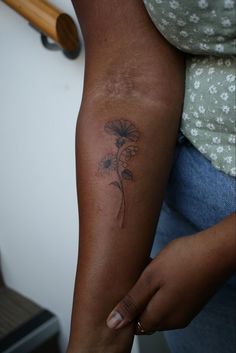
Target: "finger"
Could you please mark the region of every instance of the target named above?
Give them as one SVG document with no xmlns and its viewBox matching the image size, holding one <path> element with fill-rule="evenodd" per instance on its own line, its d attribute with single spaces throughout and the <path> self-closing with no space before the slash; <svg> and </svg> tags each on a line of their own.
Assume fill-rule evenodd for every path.
<svg viewBox="0 0 236 353">
<path fill-rule="evenodd" d="M 149 301 L 158 289 L 158 282 L 155 276 L 155 272 L 150 264 L 144 271 L 136 283 L 126 296 L 119 302 L 108 317 L 107 321 L 107 325 L 109 328 L 116 329 L 122 328 L 139 316 L 144 309 L 147 305 Z"/>
<path fill-rule="evenodd" d="M 174 309 L 171 304 L 167 294 L 164 289 L 160 289 L 151 299 L 146 307 L 138 318 L 139 326 L 136 327 L 136 334 L 147 334 L 152 333 L 156 331 L 162 331 L 163 329 L 162 327 L 165 320 L 169 315 L 170 311 L 174 313 Z M 140 326 L 143 329 L 140 333 Z"/>
<path fill-rule="evenodd" d="M 136 326 L 135 333 L 137 335 L 151 335 L 155 333 L 157 331 L 153 330 L 155 331 L 149 331 L 145 330 L 140 322 L 141 321 L 138 321 Z"/>
</svg>

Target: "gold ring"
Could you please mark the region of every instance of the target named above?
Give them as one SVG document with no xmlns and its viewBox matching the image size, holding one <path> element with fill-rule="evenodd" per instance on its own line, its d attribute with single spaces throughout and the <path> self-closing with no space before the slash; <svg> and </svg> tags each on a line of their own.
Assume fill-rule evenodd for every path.
<svg viewBox="0 0 236 353">
<path fill-rule="evenodd" d="M 137 322 L 136 331 L 136 335 L 151 335 L 155 333 L 156 332 L 155 330 L 151 331 L 149 331 L 145 330 L 140 322 L 140 321 Z"/>
<path fill-rule="evenodd" d="M 141 334 L 144 334 L 145 332 L 144 328 L 143 327 L 140 322 L 139 320 L 137 323 L 137 332 Z"/>
</svg>

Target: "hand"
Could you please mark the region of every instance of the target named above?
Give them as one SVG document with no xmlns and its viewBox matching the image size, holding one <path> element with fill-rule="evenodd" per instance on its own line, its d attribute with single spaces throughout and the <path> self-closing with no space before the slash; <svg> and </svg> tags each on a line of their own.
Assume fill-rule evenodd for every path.
<svg viewBox="0 0 236 353">
<path fill-rule="evenodd" d="M 135 320 L 140 323 L 136 330 L 137 334 L 147 334 L 154 331 L 177 329 L 186 327 L 207 302 L 226 278 L 228 274 L 223 265 L 219 265 L 223 263 L 221 247 L 222 247 L 222 242 L 217 241 L 217 237 L 214 232 L 210 229 L 194 235 L 180 238 L 173 241 L 165 248 L 160 253 L 145 269 L 134 286 L 125 297 L 115 308 L 109 316 L 106 324 L 111 328 L 118 329 L 123 327 Z"/>
</svg>

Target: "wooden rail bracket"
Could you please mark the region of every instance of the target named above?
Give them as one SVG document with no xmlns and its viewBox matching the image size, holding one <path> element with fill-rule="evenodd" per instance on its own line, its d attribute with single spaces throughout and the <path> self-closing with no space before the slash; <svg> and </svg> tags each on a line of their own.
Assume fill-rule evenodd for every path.
<svg viewBox="0 0 236 353">
<path fill-rule="evenodd" d="M 46 0 L 2 0 L 5 3 L 22 16 L 29 21 L 30 26 L 40 33 L 42 43 L 45 48 L 51 50 L 61 50 L 67 58 L 74 59 L 78 57 L 81 50 L 81 43 L 79 37 L 77 28 L 72 18 L 68 15 L 57 8 Z"/>
</svg>

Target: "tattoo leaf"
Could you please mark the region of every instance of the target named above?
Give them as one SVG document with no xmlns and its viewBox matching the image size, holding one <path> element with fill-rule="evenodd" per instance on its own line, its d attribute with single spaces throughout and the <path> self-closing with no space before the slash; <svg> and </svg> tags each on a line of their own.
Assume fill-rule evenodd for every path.
<svg viewBox="0 0 236 353">
<path fill-rule="evenodd" d="M 114 181 L 109 184 L 112 185 L 120 189 L 121 191 L 121 186 L 119 182 L 118 181 Z"/>
<path fill-rule="evenodd" d="M 133 173 L 128 169 L 124 169 L 121 174 L 122 178 L 126 180 L 133 180 Z"/>
</svg>

